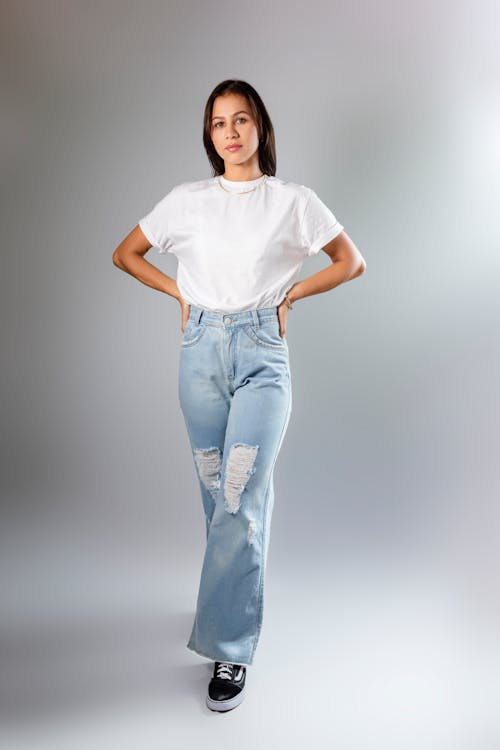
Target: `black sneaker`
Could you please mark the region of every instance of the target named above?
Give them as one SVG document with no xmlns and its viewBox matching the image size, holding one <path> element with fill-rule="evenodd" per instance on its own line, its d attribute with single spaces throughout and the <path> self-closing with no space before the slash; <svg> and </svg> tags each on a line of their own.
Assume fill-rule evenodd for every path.
<svg viewBox="0 0 500 750">
<path fill-rule="evenodd" d="M 241 703 L 244 697 L 246 674 L 246 667 L 242 665 L 225 662 L 216 661 L 214 665 L 214 671 L 208 687 L 208 693 L 206 699 L 206 704 L 211 710 L 218 711 L 227 711 L 232 709 Z"/>
</svg>

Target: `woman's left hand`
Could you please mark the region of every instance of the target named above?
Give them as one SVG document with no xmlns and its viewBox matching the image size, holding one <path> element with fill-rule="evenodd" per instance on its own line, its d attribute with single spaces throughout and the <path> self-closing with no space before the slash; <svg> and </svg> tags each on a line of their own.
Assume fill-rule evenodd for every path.
<svg viewBox="0 0 500 750">
<path fill-rule="evenodd" d="M 289 310 L 290 308 L 285 298 L 277 307 L 280 328 L 279 333 L 282 338 L 284 338 L 286 333 L 286 322 Z M 289 295 L 290 290 L 286 293 Z"/>
</svg>

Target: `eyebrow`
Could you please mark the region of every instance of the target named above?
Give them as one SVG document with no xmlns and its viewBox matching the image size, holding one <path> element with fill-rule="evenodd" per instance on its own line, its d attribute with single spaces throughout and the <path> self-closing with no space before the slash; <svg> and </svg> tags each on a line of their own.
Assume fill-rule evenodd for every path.
<svg viewBox="0 0 500 750">
<path fill-rule="evenodd" d="M 241 113 L 250 114 L 244 110 L 240 110 L 240 111 L 233 113 L 232 117 L 233 116 L 234 116 Z M 212 120 L 217 119 L 225 119 L 224 116 L 216 116 L 212 118 Z"/>
</svg>

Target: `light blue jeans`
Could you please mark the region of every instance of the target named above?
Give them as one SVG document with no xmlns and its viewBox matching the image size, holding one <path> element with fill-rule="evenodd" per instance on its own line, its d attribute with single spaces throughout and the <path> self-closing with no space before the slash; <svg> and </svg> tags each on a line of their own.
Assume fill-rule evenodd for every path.
<svg viewBox="0 0 500 750">
<path fill-rule="evenodd" d="M 289 421 L 292 405 L 292 395 L 288 343 L 280 337 L 277 307 L 263 308 L 234 313 L 215 312 L 191 305 L 181 344 L 179 368 L 179 400 L 186 424 L 201 492 L 206 525 L 206 546 L 201 573 L 194 623 L 187 648 L 208 659 L 247 665 L 252 665 L 263 620 L 264 581 L 274 497 L 273 476 L 274 467 Z"/>
</svg>

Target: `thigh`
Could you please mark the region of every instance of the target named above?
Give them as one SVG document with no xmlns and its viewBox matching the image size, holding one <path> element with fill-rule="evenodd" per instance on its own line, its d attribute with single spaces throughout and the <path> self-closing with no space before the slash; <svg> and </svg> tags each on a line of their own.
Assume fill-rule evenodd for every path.
<svg viewBox="0 0 500 750">
<path fill-rule="evenodd" d="M 282 367 L 282 358 L 277 369 L 273 364 L 273 355 L 265 352 L 260 360 L 254 358 L 252 368 L 234 392 L 228 417 L 223 453 L 222 477 L 223 481 L 222 493 L 227 511 L 236 512 L 245 497 L 246 511 L 255 512 L 263 504 L 273 469 L 290 417 L 292 402 L 291 383 L 287 369 Z"/>
<path fill-rule="evenodd" d="M 179 355 L 178 390 L 179 401 L 193 449 L 197 448 L 202 449 L 218 446 L 222 453 L 231 400 L 224 368 L 224 363 L 220 351 L 218 331 L 216 327 L 190 320 L 185 328 Z"/>
<path fill-rule="evenodd" d="M 290 381 L 284 377 L 278 380 L 271 378 L 267 378 L 265 383 L 261 378 L 250 379 L 235 391 L 228 416 L 224 447 L 226 453 L 233 444 L 239 441 L 256 446 L 261 454 L 267 455 L 266 462 L 270 461 L 273 453 L 281 438 L 284 424 L 287 420 L 291 407 L 291 388 Z"/>
</svg>

